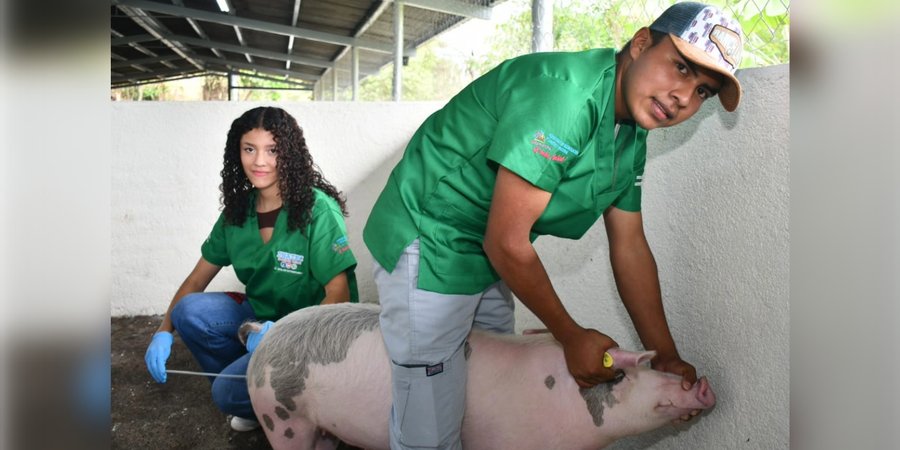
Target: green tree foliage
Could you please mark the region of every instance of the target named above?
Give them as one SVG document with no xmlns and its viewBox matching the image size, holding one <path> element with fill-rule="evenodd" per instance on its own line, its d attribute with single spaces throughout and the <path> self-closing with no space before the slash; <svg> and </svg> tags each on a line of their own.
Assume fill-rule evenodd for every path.
<svg viewBox="0 0 900 450">
<path fill-rule="evenodd" d="M 768 9 L 752 14 L 738 16 L 740 22 L 746 36 L 746 40 L 741 67 L 756 67 L 787 63 L 789 59 L 789 32 L 790 18 L 786 11 L 770 13 Z"/>
<path fill-rule="evenodd" d="M 456 60 L 442 56 L 448 51 L 448 44 L 439 40 L 432 40 L 419 48 L 415 57 L 409 59 L 408 65 L 403 67 L 402 89 L 404 101 L 431 101 L 446 100 L 472 80 L 466 74 L 467 67 Z M 393 64 L 388 64 L 380 70 L 378 74 L 363 79 L 360 83 L 360 99 L 370 101 L 390 101 L 392 96 Z"/>
<path fill-rule="evenodd" d="M 267 89 L 270 88 L 296 88 L 296 85 L 265 79 L 249 76 L 240 75 L 238 85 L 242 87 L 249 87 L 255 89 L 240 89 L 236 91 L 241 101 L 265 101 L 269 102 L 288 101 L 303 101 L 311 99 L 311 93 L 307 90 L 295 90 Z"/>
<path fill-rule="evenodd" d="M 554 49 L 558 51 L 578 51 L 593 48 L 621 48 L 639 28 L 650 24 L 654 18 L 673 2 L 669 1 L 606 0 L 602 1 L 570 0 L 555 0 L 553 14 L 553 27 Z M 754 0 L 705 0 L 733 15 L 741 24 L 746 36 L 742 68 L 753 67 L 785 63 L 789 62 L 789 16 L 786 6 L 779 1 L 768 2 L 762 11 Z M 511 17 L 506 23 L 499 25 L 491 41 L 491 47 L 483 54 L 475 58 L 469 63 L 483 73 L 506 59 L 530 52 L 532 30 L 530 0 L 509 0 L 518 4 L 519 13 Z"/>
<path fill-rule="evenodd" d="M 203 82 L 203 87 L 202 96 L 204 101 L 221 100 L 227 100 L 227 78 L 220 76 L 205 76 Z"/>
<path fill-rule="evenodd" d="M 167 83 L 154 83 L 127 87 L 125 88 L 113 89 L 113 97 L 118 100 L 131 101 L 156 101 L 168 99 L 169 89 Z"/>
</svg>

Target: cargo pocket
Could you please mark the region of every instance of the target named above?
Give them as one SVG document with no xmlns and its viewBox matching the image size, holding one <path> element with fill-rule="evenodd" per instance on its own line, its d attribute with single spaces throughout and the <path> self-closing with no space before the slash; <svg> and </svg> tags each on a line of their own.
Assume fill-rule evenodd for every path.
<svg viewBox="0 0 900 450">
<path fill-rule="evenodd" d="M 401 389 L 398 393 L 398 405 L 402 405 L 402 415 L 399 425 L 399 435 L 402 445 L 410 447 L 438 447 L 439 443 L 437 418 L 436 411 L 439 405 L 436 405 L 431 380 L 423 378 L 408 380 L 403 380 Z"/>
</svg>

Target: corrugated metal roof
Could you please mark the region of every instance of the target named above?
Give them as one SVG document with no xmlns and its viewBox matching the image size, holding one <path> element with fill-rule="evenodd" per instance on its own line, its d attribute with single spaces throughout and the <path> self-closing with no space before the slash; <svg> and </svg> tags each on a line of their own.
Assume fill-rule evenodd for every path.
<svg viewBox="0 0 900 450">
<path fill-rule="evenodd" d="M 111 0 L 111 86 L 115 88 L 205 74 L 226 74 L 244 71 L 265 78 L 273 78 L 308 88 L 335 67 L 335 61 L 347 55 L 352 46 L 358 47 L 360 77 L 377 72 L 382 66 L 393 61 L 393 16 L 394 2 L 357 0 L 226 0 L 230 12 L 222 12 L 216 0 Z M 489 15 L 491 7 L 503 0 L 404 0 L 404 47 L 407 54 L 426 41 L 464 20 Z"/>
</svg>

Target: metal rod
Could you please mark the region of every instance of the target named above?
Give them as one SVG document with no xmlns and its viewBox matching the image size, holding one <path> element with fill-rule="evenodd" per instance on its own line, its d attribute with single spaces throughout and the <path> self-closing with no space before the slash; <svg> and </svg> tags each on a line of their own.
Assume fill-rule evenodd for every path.
<svg viewBox="0 0 900 450">
<path fill-rule="evenodd" d="M 205 376 L 219 377 L 226 378 L 231 378 L 246 379 L 246 375 L 219 374 L 203 372 L 189 371 L 168 369 L 166 371 L 167 373 L 178 374 L 190 375 Z"/>
<path fill-rule="evenodd" d="M 393 91 L 393 101 L 397 102 L 401 101 L 402 95 L 402 73 L 403 57 L 404 35 L 404 26 L 403 21 L 404 3 L 401 1 L 394 1 L 393 23 L 394 43 L 394 55 L 393 78 L 392 93 Z"/>
</svg>

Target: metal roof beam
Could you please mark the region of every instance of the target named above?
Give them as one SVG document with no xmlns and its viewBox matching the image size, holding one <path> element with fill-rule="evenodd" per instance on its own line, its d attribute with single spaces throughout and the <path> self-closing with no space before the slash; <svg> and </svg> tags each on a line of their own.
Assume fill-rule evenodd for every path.
<svg viewBox="0 0 900 450">
<path fill-rule="evenodd" d="M 184 18 L 188 23 L 194 30 L 200 38 L 205 39 L 209 39 L 208 35 L 204 31 L 194 19 L 190 18 Z M 182 0 L 171 0 L 174 5 L 183 7 L 184 5 Z M 217 49 L 211 49 L 219 58 L 225 57 Z"/>
<path fill-rule="evenodd" d="M 490 20 L 492 10 L 490 7 L 471 4 L 453 0 L 403 0 L 404 4 L 410 6 L 449 14 L 471 18 Z"/>
<path fill-rule="evenodd" d="M 159 80 L 152 80 L 134 81 L 129 83 L 123 84 L 113 84 L 110 88 L 117 89 L 140 86 L 150 84 L 160 83 L 194 78 L 205 75 L 201 74 L 195 74 L 187 73 L 181 76 L 175 76 L 169 77 L 165 79 Z"/>
<path fill-rule="evenodd" d="M 135 44 L 153 41 L 159 40 L 157 38 L 151 35 L 147 34 L 138 35 L 125 37 L 124 36 L 118 37 L 111 39 L 111 46 L 129 45 L 133 43 Z"/>
<path fill-rule="evenodd" d="M 258 74 L 239 72 L 230 72 L 229 74 L 240 76 L 244 76 L 254 78 L 271 81 L 274 81 L 298 86 L 302 86 L 306 88 L 311 88 L 312 84 L 305 82 L 299 82 L 291 80 L 286 80 L 282 77 L 278 77 L 268 76 Z"/>
<path fill-rule="evenodd" d="M 299 17 L 299 12 L 301 0 L 295 0 L 293 10 L 291 25 L 292 27 L 296 27 Z M 292 54 L 295 36 L 289 36 L 289 40 L 287 50 L 287 54 Z M 286 61 L 285 69 L 288 70 L 290 69 L 291 61 Z"/>
<path fill-rule="evenodd" d="M 373 5 L 370 9 L 368 15 L 365 19 L 356 29 L 353 34 L 354 37 L 358 37 L 365 33 L 378 19 L 385 11 L 391 2 L 390 0 L 385 0 L 380 2 L 377 6 Z M 356 75 L 351 74 L 351 83 L 354 85 L 358 83 L 358 78 L 354 78 L 359 75 L 358 66 L 358 46 L 355 51 L 356 59 L 354 64 L 356 64 Z M 345 46 L 334 59 L 335 63 L 346 55 L 348 51 L 352 51 L 350 46 Z M 329 72 L 326 70 L 323 76 Z"/>
<path fill-rule="evenodd" d="M 387 8 L 391 2 L 390 0 L 383 0 L 376 6 L 370 9 L 371 13 L 366 18 L 362 24 L 360 24 L 353 34 L 354 38 L 360 36 L 367 31 L 369 27 L 375 23 Z"/>
<path fill-rule="evenodd" d="M 137 42 L 127 42 L 123 45 L 127 45 L 144 54 L 153 57 L 159 57 L 156 53 L 148 49 L 141 45 Z M 117 38 L 125 39 L 123 34 L 111 28 L 111 34 Z M 165 61 L 163 64 L 171 68 L 177 67 Z M 156 38 L 151 39 L 156 41 Z M 141 70 L 147 71 L 144 69 L 138 69 Z"/>
<path fill-rule="evenodd" d="M 239 62 L 223 60 L 204 56 L 200 56 L 197 58 L 208 64 L 213 64 L 222 65 L 230 67 L 278 75 L 293 77 L 300 80 L 311 81 L 317 81 L 320 77 L 307 74 L 299 73 L 282 69 L 263 66 L 256 64 L 251 64 Z"/>
<path fill-rule="evenodd" d="M 121 4 L 117 7 L 131 18 L 135 23 L 143 28 L 150 34 L 158 38 L 175 53 L 179 55 L 200 70 L 204 70 L 203 66 L 192 58 L 188 53 L 188 49 L 182 49 L 178 43 L 174 43 L 167 40 L 162 36 L 165 34 L 171 34 L 167 28 L 143 10 L 137 7 L 126 6 Z"/>
<path fill-rule="evenodd" d="M 230 0 L 222 0 L 217 2 L 221 8 L 223 2 L 225 7 L 225 13 L 231 16 L 237 16 L 236 11 Z M 233 29 L 235 33 L 237 39 L 241 47 L 245 47 L 247 46 L 240 28 L 238 25 L 232 25 Z M 248 63 L 252 64 L 254 63 L 253 59 L 251 55 L 247 53 L 243 53 Z"/>
<path fill-rule="evenodd" d="M 191 45 L 213 49 L 219 49 L 225 51 L 242 54 L 248 53 L 251 55 L 275 60 L 293 62 L 298 64 L 324 68 L 330 68 L 334 66 L 332 61 L 293 56 L 287 54 L 264 50 L 207 40 L 193 38 L 177 35 L 166 35 L 167 39 L 180 42 Z"/>
<path fill-rule="evenodd" d="M 389 44 L 384 44 L 367 39 L 353 38 L 270 22 L 234 16 L 228 14 L 211 12 L 197 9 L 187 8 L 144 0 L 111 0 L 118 6 L 129 6 L 146 10 L 182 17 L 189 17 L 200 20 L 287 36 L 293 36 L 297 38 L 347 46 L 358 46 L 365 49 L 385 53 L 392 53 L 394 48 Z"/>
<path fill-rule="evenodd" d="M 111 64 L 111 69 L 118 69 L 124 67 L 135 66 L 152 63 L 162 63 L 168 61 L 181 60 L 182 58 L 177 55 L 168 55 L 170 56 L 156 57 L 152 57 L 130 60 L 126 60 L 118 62 Z"/>
<path fill-rule="evenodd" d="M 167 78 L 189 74 L 201 75 L 206 71 L 198 71 L 194 69 L 181 68 L 164 71 L 158 71 L 146 76 L 142 76 L 134 74 L 112 77 L 113 87 L 117 87 L 116 83 L 128 83 L 128 82 L 144 84 L 151 83 L 164 82 Z"/>
<path fill-rule="evenodd" d="M 128 82 L 124 81 L 118 84 L 113 84 L 113 89 L 171 81 L 194 78 L 202 76 L 219 76 L 226 77 L 231 74 L 270 81 L 274 81 L 298 87 L 298 90 L 312 90 L 312 85 L 308 83 L 301 83 L 290 80 L 284 80 L 283 78 L 273 77 L 250 73 L 236 72 L 209 71 L 202 73 L 183 71 L 170 71 L 163 77 L 166 79 L 153 79 L 137 80 L 132 77 L 124 76 L 115 77 L 120 79 L 130 81 Z M 257 88 L 261 90 L 266 88 Z M 244 89 L 250 89 L 245 87 Z"/>
</svg>

